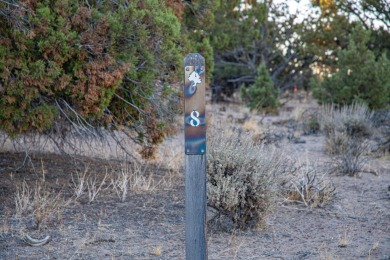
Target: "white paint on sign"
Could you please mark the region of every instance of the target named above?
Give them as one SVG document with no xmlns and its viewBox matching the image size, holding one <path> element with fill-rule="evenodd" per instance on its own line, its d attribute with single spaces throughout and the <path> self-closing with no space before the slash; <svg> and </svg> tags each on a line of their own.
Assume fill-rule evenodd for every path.
<svg viewBox="0 0 390 260">
<path fill-rule="evenodd" d="M 190 117 L 191 115 L 191 119 L 192 118 L 190 122 L 191 126 L 195 127 L 199 126 L 200 122 L 199 117 L 199 112 L 195 110 L 193 112 L 192 110 Z"/>
</svg>

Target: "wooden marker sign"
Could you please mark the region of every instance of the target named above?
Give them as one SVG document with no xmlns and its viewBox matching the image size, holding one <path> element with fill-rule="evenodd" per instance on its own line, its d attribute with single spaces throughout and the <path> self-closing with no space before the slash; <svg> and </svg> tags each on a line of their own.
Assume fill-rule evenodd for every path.
<svg viewBox="0 0 390 260">
<path fill-rule="evenodd" d="M 206 131 L 205 108 L 205 62 L 203 57 L 199 54 L 190 54 L 184 59 L 185 73 L 184 98 L 185 104 L 185 114 L 184 118 L 185 124 L 185 154 L 205 154 L 206 150 Z"/>
<path fill-rule="evenodd" d="M 185 221 L 186 253 L 186 260 L 203 260 L 207 259 L 206 219 L 206 133 L 205 106 L 205 59 L 199 54 L 188 54 L 184 61 L 184 71 L 185 81 L 184 90 L 185 112 L 184 118 L 185 130 Z"/>
</svg>

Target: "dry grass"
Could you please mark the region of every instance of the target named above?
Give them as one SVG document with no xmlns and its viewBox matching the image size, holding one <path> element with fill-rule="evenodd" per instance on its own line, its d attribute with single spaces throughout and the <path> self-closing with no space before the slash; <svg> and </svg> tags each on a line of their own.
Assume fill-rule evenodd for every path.
<svg viewBox="0 0 390 260">
<path fill-rule="evenodd" d="M 132 167 L 133 168 L 124 168 L 128 171 L 132 171 L 132 172 L 129 184 L 130 185 L 130 189 L 135 192 L 152 192 L 157 189 L 163 181 L 162 180 L 158 182 L 153 178 L 153 174 L 147 174 L 148 169 L 149 165 L 147 163 L 144 167 L 143 165 L 138 163 L 134 163 Z"/>
<path fill-rule="evenodd" d="M 341 235 L 339 235 L 338 247 L 339 247 L 343 248 L 348 246 L 349 244 L 349 242 L 348 231 L 346 230 L 345 229 Z"/>
<path fill-rule="evenodd" d="M 71 201 L 69 200 L 65 200 L 62 193 L 46 187 L 45 183 L 37 181 L 33 187 L 29 186 L 25 180 L 22 183 L 16 186 L 15 201 L 15 216 L 18 217 L 29 215 L 34 216 L 35 223 L 38 230 L 40 229 L 42 223 L 44 223 L 53 217 L 57 216 L 57 219 L 61 217 L 61 214 L 65 207 L 67 207 Z"/>
<path fill-rule="evenodd" d="M 260 133 L 261 128 L 259 124 L 259 120 L 253 119 L 255 118 L 250 118 L 250 119 L 245 121 L 242 126 L 242 128 L 246 131 L 250 131 L 255 134 Z"/>
<path fill-rule="evenodd" d="M 337 109 L 330 105 L 322 107 L 321 111 L 320 122 L 321 129 L 324 133 L 326 138 L 326 148 L 328 153 L 337 155 L 345 152 L 348 148 L 347 146 L 349 142 L 359 142 L 366 139 L 372 135 L 373 125 L 372 121 L 373 113 L 365 105 L 357 104 L 352 104 L 354 105 L 347 106 Z"/>
<path fill-rule="evenodd" d="M 155 256 L 161 256 L 162 252 L 162 248 L 161 246 L 157 246 L 153 248 L 152 254 Z"/>
<path fill-rule="evenodd" d="M 172 176 L 165 176 L 158 180 L 151 171 L 151 165 L 147 163 L 144 164 L 136 162 L 131 163 L 133 164 L 122 164 L 119 170 L 119 174 L 114 181 L 116 187 L 114 190 L 118 191 L 122 198 L 127 189 L 133 192 L 152 192 L 159 189 L 162 189 L 171 187 Z"/>
<path fill-rule="evenodd" d="M 107 167 L 105 170 L 105 174 L 99 181 L 99 177 L 98 177 L 95 175 L 91 176 L 91 175 L 88 176 L 86 182 L 87 191 L 89 203 L 91 203 L 95 201 L 105 185 L 109 175 L 108 172 Z"/>
<path fill-rule="evenodd" d="M 40 179 L 34 182 L 20 181 L 15 187 L 13 217 L 20 222 L 18 226 L 28 223 L 29 219 L 33 219 L 35 224 L 34 230 L 40 231 L 50 220 L 50 223 L 56 222 L 63 228 L 63 210 L 73 201 L 84 197 L 86 202 L 91 203 L 95 202 L 99 197 L 104 195 L 105 198 L 114 191 L 123 203 L 126 199 L 128 192 L 153 192 L 159 189 L 170 189 L 173 185 L 173 180 L 175 175 L 175 171 L 166 171 L 169 173 L 158 177 L 152 173 L 153 169 L 149 163 L 144 164 L 136 162 L 120 164 L 118 168 L 112 167 L 106 167 L 104 174 L 100 173 L 93 174 L 92 169 L 87 166 L 82 170 L 76 170 L 72 176 L 70 181 L 71 185 L 65 185 L 73 196 L 67 200 L 62 192 L 57 189 L 52 188 L 50 184 L 45 182 L 48 174 L 41 159 L 41 174 L 39 174 Z M 1 219 L 0 234 L 7 234 L 10 232 L 9 217 Z M 59 186 L 58 179 L 55 186 Z M 107 189 L 110 192 L 106 193 Z"/>
<path fill-rule="evenodd" d="M 115 191 L 115 192 L 120 200 L 120 201 L 124 202 L 126 198 L 128 192 L 130 179 L 130 171 L 126 171 L 126 170 L 122 168 L 116 176 L 113 176 L 111 180 L 111 185 Z"/>
<path fill-rule="evenodd" d="M 88 200 L 86 181 L 93 174 L 97 174 L 97 186 L 104 176 L 105 168 L 96 169 L 93 164 L 78 171 L 74 170 L 72 181 L 68 175 L 65 184 L 67 188 L 70 181 L 72 189 L 67 190 L 73 197 L 82 198 L 70 210 L 63 213 L 65 227 L 49 225 L 47 229 L 55 242 L 38 249 L 34 248 L 27 250 L 17 237 L 16 230 L 24 229 L 29 232 L 34 232 L 31 224 L 35 218 L 31 213 L 23 213 L 24 217 L 13 217 L 0 219 L 1 239 L 10 239 L 4 252 L 0 247 L 1 255 L 6 259 L 12 259 L 19 254 L 19 258 L 56 258 L 60 254 L 69 259 L 81 259 L 101 257 L 111 258 L 122 257 L 135 259 L 154 258 L 174 259 L 183 258 L 183 213 L 182 185 L 171 184 L 179 177 L 182 182 L 182 175 L 177 174 L 183 168 L 181 138 L 163 149 L 161 163 L 166 163 L 162 171 L 155 165 L 141 164 L 137 166 L 128 162 L 115 163 L 112 160 L 107 168 L 108 176 L 100 192 L 97 196 L 97 203 L 87 204 Z M 361 238 L 360 234 L 369 230 L 383 232 L 380 223 L 386 223 L 377 209 L 372 208 L 372 215 L 379 215 L 372 219 L 367 213 L 368 205 L 354 205 L 353 210 L 357 212 L 361 209 L 362 217 L 367 218 L 367 227 L 362 227 L 360 221 L 353 216 L 345 218 L 336 210 L 337 214 L 326 214 L 334 208 L 314 209 L 282 207 L 268 220 L 275 233 L 273 238 L 268 229 L 261 232 L 243 231 L 240 235 L 225 233 L 210 233 L 209 238 L 209 251 L 215 258 L 232 259 L 259 259 L 278 258 L 300 259 L 298 250 L 311 252 L 309 258 L 330 259 L 348 259 L 361 253 L 370 259 L 375 259 L 382 256 L 388 252 L 388 247 L 384 242 L 384 236 Z M 326 174 L 327 170 L 306 162 L 301 162 L 289 184 L 295 199 L 299 204 L 314 207 L 324 205 L 332 196 L 325 196 L 322 203 L 320 197 L 321 189 L 331 183 Z M 58 176 L 53 177 L 53 165 L 44 165 L 37 160 L 35 176 L 46 180 L 45 190 Z M 93 235 L 98 232 L 109 231 L 121 238 L 112 243 L 102 242 L 98 245 Z M 338 185 L 339 193 L 335 206 L 348 210 L 347 199 L 351 199 L 350 195 L 343 200 L 344 186 Z M 249 148 L 260 146 L 265 151 L 258 156 L 266 155 L 272 157 L 282 152 L 271 147 L 256 145 L 249 142 Z M 338 248 L 339 240 L 343 238 L 346 221 L 353 227 L 347 235 L 347 248 Z M 378 189 L 366 186 L 364 191 L 369 201 L 379 199 L 369 190 L 388 189 L 387 185 L 377 185 Z M 233 140 L 239 140 L 239 144 L 244 144 L 245 132 L 231 134 L 228 129 L 223 135 L 237 138 L 227 141 L 234 144 Z M 20 197 L 27 193 L 30 197 L 34 197 L 35 190 L 34 183 L 30 180 L 24 193 L 20 181 Z M 258 131 L 255 120 L 249 119 L 241 127 L 253 132 Z M 21 174 L 9 172 L 3 175 L 15 182 L 21 179 Z M 232 153 L 246 151 L 241 147 L 232 145 L 228 153 Z M 272 199 L 281 191 L 278 182 L 272 189 Z M 302 218 L 305 224 L 296 229 L 296 234 L 291 228 Z M 334 177 L 335 184 L 344 184 L 345 177 Z M 118 181 L 121 187 L 128 187 L 124 195 L 125 188 L 115 190 L 113 181 Z M 326 250 L 318 249 L 321 243 L 326 243 Z M 235 163 L 230 163 L 226 172 L 235 167 Z M 112 204 L 112 198 L 125 202 Z M 128 232 L 122 229 L 123 223 L 127 224 Z M 331 227 L 319 224 L 333 222 Z M 151 246 L 145 247 L 146 240 L 150 240 Z M 160 189 L 175 189 L 166 193 Z M 359 245 L 359 252 L 355 252 L 355 245 Z M 82 178 L 83 185 L 76 190 Z M 267 216 L 267 212 L 261 211 L 262 216 Z M 171 172 L 165 171 L 168 164 Z M 145 234 L 150 235 L 149 239 L 145 240 Z M 275 200 L 271 200 L 271 207 L 275 204 Z M 277 243 L 270 241 L 278 237 Z M 245 162 L 244 158 L 237 163 Z M 285 126 L 277 126 L 278 130 Z M 287 164 L 282 157 L 281 162 Z M 65 181 L 60 178 L 61 185 Z M 361 188 L 356 184 L 353 188 Z M 124 173 L 127 177 L 121 178 Z M 15 254 L 10 253 L 15 249 Z M 309 137 L 318 141 L 315 137 Z M 381 178 L 387 175 L 381 174 Z M 364 176 L 370 178 L 374 176 Z"/>
<path fill-rule="evenodd" d="M 368 260 L 371 260 L 371 255 L 378 249 L 379 245 L 379 241 L 376 241 L 371 247 L 368 254 Z"/>
<path fill-rule="evenodd" d="M 30 201 L 31 199 L 32 191 L 26 181 L 23 181 L 22 183 L 16 186 L 15 201 L 15 214 L 16 216 L 20 216 L 26 212 L 27 212 L 29 208 L 31 205 Z"/>
<path fill-rule="evenodd" d="M 104 176 L 102 177 L 96 174 L 91 174 L 88 166 L 82 171 L 76 170 L 76 173 L 72 177 L 71 189 L 72 189 L 76 199 L 78 199 L 86 194 L 90 203 L 94 202 L 102 193 L 108 190 L 114 192 L 118 197 L 121 202 L 124 202 L 130 192 L 152 192 L 161 189 L 170 189 L 173 185 L 173 180 L 178 171 L 174 170 L 167 170 L 168 174 L 158 177 L 152 173 L 152 168 L 151 164 L 146 162 L 144 163 L 135 161 L 131 162 L 123 162 L 118 165 L 111 166 L 110 168 L 106 167 Z"/>
<path fill-rule="evenodd" d="M 76 198 L 80 198 L 85 192 L 86 188 L 86 186 L 88 167 L 85 167 L 84 171 L 82 171 L 76 170 L 76 174 L 75 175 L 76 177 L 73 176 L 73 172 L 71 175 L 72 185 L 71 183 L 71 188 L 74 192 L 74 196 L 75 194 Z"/>
<path fill-rule="evenodd" d="M 65 200 L 61 192 L 57 193 L 56 191 L 47 189 L 45 186 L 41 186 L 37 185 L 35 188 L 34 198 L 33 199 L 33 203 L 35 210 L 34 212 L 35 216 L 35 222 L 39 231 L 40 224 L 46 220 L 53 216 L 59 219 L 64 209 L 70 202 Z"/>
<path fill-rule="evenodd" d="M 184 168 L 184 156 L 182 156 L 183 152 L 183 148 L 182 145 L 178 145 L 175 141 L 176 140 L 167 140 L 166 143 L 161 144 L 159 148 L 158 159 L 156 160 L 157 164 L 163 166 L 168 169 L 172 171 L 177 173 L 181 172 Z"/>
<path fill-rule="evenodd" d="M 377 155 L 381 156 L 388 157 L 390 153 L 390 137 L 389 139 L 390 133 L 390 107 L 383 109 L 374 112 L 373 118 L 373 125 L 376 131 L 375 130 L 374 136 L 375 142 L 376 144 L 373 150 Z"/>
<path fill-rule="evenodd" d="M 334 156 L 335 164 L 334 171 L 343 175 L 348 175 L 353 176 L 361 172 L 369 160 L 370 159 L 366 155 L 369 149 L 369 145 L 367 141 L 363 140 L 348 140 L 344 145 L 344 151 L 338 155 Z"/>
</svg>

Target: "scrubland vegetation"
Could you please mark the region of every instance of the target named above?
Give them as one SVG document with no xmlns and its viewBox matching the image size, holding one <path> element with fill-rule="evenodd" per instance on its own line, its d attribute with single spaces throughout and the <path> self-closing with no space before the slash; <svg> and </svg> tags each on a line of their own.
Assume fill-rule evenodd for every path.
<svg viewBox="0 0 390 260">
<path fill-rule="evenodd" d="M 285 3 L 270 1 L 159 0 L 133 1 L 0 1 L 0 217 L 0 259 L 184 259 L 184 207 L 182 99 L 183 56 L 197 51 L 205 57 L 207 76 L 207 183 L 209 259 L 390 259 L 389 217 L 390 179 L 390 10 L 386 0 L 363 0 L 311 1 L 292 12 Z"/>
<path fill-rule="evenodd" d="M 252 114 L 249 109 L 230 105 L 209 105 L 210 114 L 208 131 L 207 174 L 209 252 L 213 259 L 260 257 L 265 259 L 280 255 L 301 257 L 306 254 L 314 259 L 336 259 L 340 257 L 348 259 L 348 255 L 379 258 L 387 255 L 386 222 L 388 215 L 386 205 L 389 173 L 388 152 L 380 149 L 381 131 L 364 134 L 362 129 L 372 127 L 375 116 L 365 106 L 354 105 L 338 109 L 311 105 L 307 110 L 305 104 L 295 100 L 293 112 L 282 111 L 279 116 L 268 117 Z M 22 168 L 17 169 L 26 154 L 2 154 L 2 185 L 4 197 L 1 221 L 1 246 L 6 257 L 21 257 L 32 254 L 38 257 L 61 256 L 68 258 L 88 258 L 111 248 L 107 256 L 111 257 L 143 259 L 183 258 L 184 221 L 184 191 L 182 147 L 182 137 L 175 137 L 165 141 L 159 149 L 158 158 L 151 161 L 129 159 L 125 160 L 100 160 L 84 157 L 31 153 Z M 330 133 L 344 137 L 335 148 L 348 149 L 364 144 L 360 154 L 346 150 L 340 153 L 329 148 Z M 317 117 L 321 129 L 314 133 L 306 131 L 305 118 Z M 311 235 L 316 248 L 309 247 L 300 228 L 311 226 L 306 232 Z M 283 229 L 303 238 L 297 240 L 302 246 L 285 239 Z M 366 234 L 366 238 L 351 239 L 360 232 Z M 257 252 L 250 251 L 254 243 L 260 248 Z M 359 139 L 349 139 L 352 132 L 359 135 Z M 276 240 L 271 242 L 266 238 L 274 235 Z M 364 221 L 367 231 L 359 228 Z M 374 237 L 369 236 L 368 229 L 375 233 Z M 363 249 L 367 247 L 366 251 L 357 251 L 356 246 Z M 334 243 L 329 240 L 331 236 L 337 238 Z M 334 227 L 323 228 L 330 222 Z M 272 248 L 279 248 L 277 252 L 271 253 Z M 308 110 L 317 110 L 308 116 Z M 370 210 L 371 202 L 375 202 L 374 208 Z M 351 167 L 356 171 L 343 171 Z M 322 234 L 323 240 L 319 238 L 315 234 Z M 289 246 L 307 251 L 297 251 Z M 329 245 L 320 245 L 328 240 Z M 74 241 L 67 246 L 67 240 Z M 382 223 L 380 228 L 374 223 Z M 350 161 L 358 163 L 351 166 Z"/>
</svg>

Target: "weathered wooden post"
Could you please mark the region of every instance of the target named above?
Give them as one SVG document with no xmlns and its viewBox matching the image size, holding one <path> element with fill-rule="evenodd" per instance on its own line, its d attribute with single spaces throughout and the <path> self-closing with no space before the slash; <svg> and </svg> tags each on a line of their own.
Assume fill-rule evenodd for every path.
<svg viewBox="0 0 390 260">
<path fill-rule="evenodd" d="M 184 94 L 185 106 L 185 113 L 184 117 L 185 129 L 185 190 L 186 194 L 185 203 L 185 216 L 186 260 L 200 260 L 207 259 L 206 220 L 206 129 L 205 106 L 205 59 L 199 54 L 195 53 L 187 55 L 184 60 L 185 74 Z"/>
</svg>

